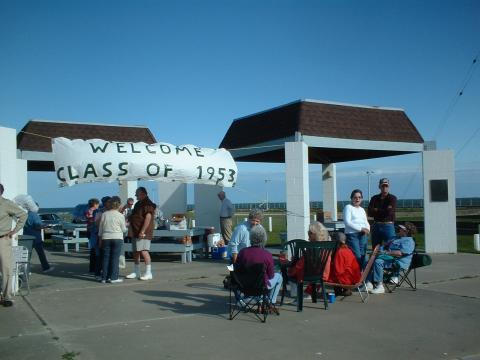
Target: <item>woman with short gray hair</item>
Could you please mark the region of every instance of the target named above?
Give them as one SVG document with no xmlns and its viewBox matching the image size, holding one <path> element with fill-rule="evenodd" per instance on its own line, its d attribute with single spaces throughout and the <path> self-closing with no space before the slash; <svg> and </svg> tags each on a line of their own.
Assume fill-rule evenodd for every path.
<svg viewBox="0 0 480 360">
<path fill-rule="evenodd" d="M 277 297 L 282 284 L 282 277 L 280 273 L 274 273 L 274 264 L 272 254 L 268 251 L 264 249 L 267 239 L 267 235 L 265 230 L 260 224 L 259 226 L 255 226 L 250 229 L 249 234 L 251 247 L 243 248 L 238 254 L 236 264 L 245 266 L 247 267 L 256 264 L 264 264 L 265 274 L 264 278 L 265 284 L 270 291 L 270 301 L 274 304 L 276 303 Z"/>
</svg>

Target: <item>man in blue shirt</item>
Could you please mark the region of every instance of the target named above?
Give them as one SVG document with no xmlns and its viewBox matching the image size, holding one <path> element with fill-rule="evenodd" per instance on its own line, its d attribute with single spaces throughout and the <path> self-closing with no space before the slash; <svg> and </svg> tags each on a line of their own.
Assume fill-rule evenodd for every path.
<svg viewBox="0 0 480 360">
<path fill-rule="evenodd" d="M 35 209 L 34 207 L 28 207 L 28 214 L 26 222 L 24 226 L 24 235 L 30 235 L 34 237 L 33 245 L 37 253 L 42 267 L 42 271 L 46 273 L 54 270 L 54 267 L 50 266 L 45 254 L 41 233 L 42 228 L 44 227 L 40 217 L 38 214 L 38 203 Z"/>
<path fill-rule="evenodd" d="M 249 232 L 252 227 L 256 226 L 260 226 L 261 222 L 263 218 L 263 214 L 262 210 L 258 209 L 252 209 L 248 216 L 248 220 L 237 225 L 234 230 L 232 236 L 228 245 L 228 251 L 231 256 L 232 263 L 236 263 L 237 256 L 241 249 L 248 247 L 250 247 L 250 241 Z"/>
<path fill-rule="evenodd" d="M 404 225 L 398 225 L 397 229 L 398 237 L 386 243 L 381 253 L 375 260 L 373 268 L 373 287 L 370 281 L 367 284 L 367 288 L 371 294 L 381 294 L 385 293 L 385 289 L 383 285 L 383 273 L 385 268 L 390 268 L 394 263 L 401 269 L 407 269 L 410 265 L 415 247 L 415 243 L 412 237 L 417 231 L 413 223 L 407 223 Z M 372 272 L 370 275 L 370 280 L 372 277 Z"/>
</svg>

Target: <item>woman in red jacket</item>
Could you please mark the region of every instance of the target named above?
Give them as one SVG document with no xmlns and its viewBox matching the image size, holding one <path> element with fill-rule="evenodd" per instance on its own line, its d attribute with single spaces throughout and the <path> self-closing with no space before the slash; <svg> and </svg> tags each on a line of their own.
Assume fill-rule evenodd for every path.
<svg viewBox="0 0 480 360">
<path fill-rule="evenodd" d="M 333 240 L 337 240 L 339 244 L 334 256 L 330 271 L 329 282 L 350 285 L 356 284 L 360 280 L 361 272 L 359 264 L 353 252 L 346 244 L 346 237 L 344 233 L 337 232 L 332 235 Z M 335 294 L 338 296 L 349 296 L 353 293 L 349 289 L 335 288 Z"/>
</svg>

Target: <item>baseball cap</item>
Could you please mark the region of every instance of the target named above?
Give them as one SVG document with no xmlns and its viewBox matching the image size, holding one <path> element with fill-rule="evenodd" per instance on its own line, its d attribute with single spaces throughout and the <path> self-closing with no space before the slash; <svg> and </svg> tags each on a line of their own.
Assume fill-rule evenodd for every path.
<svg viewBox="0 0 480 360">
<path fill-rule="evenodd" d="M 383 178 L 379 180 L 379 185 L 383 185 L 384 184 L 389 185 L 389 179 L 387 178 Z"/>
<path fill-rule="evenodd" d="M 395 226 L 395 227 L 397 231 L 400 229 L 405 230 L 403 231 L 407 231 L 407 228 L 403 225 L 399 225 L 401 224 Z"/>
</svg>

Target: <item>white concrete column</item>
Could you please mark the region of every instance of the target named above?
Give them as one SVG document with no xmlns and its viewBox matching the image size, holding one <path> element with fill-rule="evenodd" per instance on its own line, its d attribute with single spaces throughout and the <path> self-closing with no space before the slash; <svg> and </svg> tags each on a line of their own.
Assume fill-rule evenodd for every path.
<svg viewBox="0 0 480 360">
<path fill-rule="evenodd" d="M 185 213 L 187 209 L 187 186 L 185 183 L 175 182 L 161 182 L 159 181 L 157 186 L 158 192 L 158 206 L 163 213 L 164 217 L 170 218 L 172 214 Z"/>
<path fill-rule="evenodd" d="M 122 200 L 122 204 L 126 203 L 128 198 L 131 198 L 136 199 L 135 196 L 135 192 L 138 186 L 137 181 L 119 181 L 119 196 Z"/>
<path fill-rule="evenodd" d="M 285 145 L 286 184 L 287 220 L 287 241 L 295 239 L 307 239 L 307 233 L 310 220 L 309 195 L 308 146 L 302 142 L 287 142 Z"/>
<path fill-rule="evenodd" d="M 337 200 L 336 177 L 336 165 L 333 163 L 329 164 L 322 164 L 322 174 L 323 196 L 323 205 L 324 217 L 326 222 L 331 221 L 337 221 Z"/>
<path fill-rule="evenodd" d="M 424 151 L 422 154 L 423 170 L 424 210 L 425 234 L 425 250 L 429 253 L 457 253 L 456 203 L 455 184 L 454 151 L 450 150 L 443 150 L 441 151 Z M 437 186 L 438 192 L 434 191 Z"/>
<path fill-rule="evenodd" d="M 222 189 L 222 187 L 202 184 L 194 184 L 194 194 L 195 214 L 196 226 L 209 227 L 214 227 L 216 233 L 220 232 L 220 224 L 219 220 L 221 203 L 217 196 L 217 195 Z"/>
<path fill-rule="evenodd" d="M 28 194 L 28 177 L 27 164 L 27 160 L 17 159 L 16 162 L 16 167 L 17 189 L 17 194 Z"/>
<path fill-rule="evenodd" d="M 16 130 L 11 128 L 0 127 L 0 183 L 4 184 L 5 191 L 3 195 L 5 198 L 12 199 L 17 195 L 27 193 L 27 160 L 17 160 L 16 137 Z"/>
</svg>

